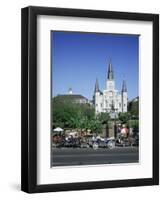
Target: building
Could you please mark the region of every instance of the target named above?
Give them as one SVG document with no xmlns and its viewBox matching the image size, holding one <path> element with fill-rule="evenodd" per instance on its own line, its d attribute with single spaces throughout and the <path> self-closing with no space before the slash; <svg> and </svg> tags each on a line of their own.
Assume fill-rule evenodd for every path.
<svg viewBox="0 0 163 200">
<path fill-rule="evenodd" d="M 127 94 L 127 89 L 125 80 L 123 80 L 122 84 L 122 88 L 120 92 L 119 91 L 115 89 L 115 82 L 113 69 L 111 61 L 110 61 L 108 69 L 107 79 L 106 84 L 106 89 L 101 92 L 99 88 L 99 86 L 98 79 L 96 79 L 94 94 L 93 98 L 95 109 L 95 113 L 97 114 L 102 112 L 115 113 L 123 112 L 127 112 L 127 103 L 128 99 Z"/>
<path fill-rule="evenodd" d="M 55 98 L 57 98 L 61 101 L 63 102 L 65 101 L 73 103 L 82 104 L 90 104 L 90 101 L 85 97 L 79 94 L 73 94 L 71 87 L 70 89 L 69 87 L 68 94 L 59 95 Z"/>
</svg>

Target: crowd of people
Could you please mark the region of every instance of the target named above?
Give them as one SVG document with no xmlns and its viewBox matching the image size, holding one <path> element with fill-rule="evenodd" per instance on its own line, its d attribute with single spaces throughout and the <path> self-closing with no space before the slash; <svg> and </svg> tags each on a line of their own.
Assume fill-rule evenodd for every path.
<svg viewBox="0 0 163 200">
<path fill-rule="evenodd" d="M 103 148 L 112 148 L 116 146 L 137 146 L 139 145 L 138 130 L 135 130 L 132 128 L 129 129 L 127 126 L 123 125 L 119 125 L 118 124 L 116 132 L 117 131 L 116 137 L 102 137 L 101 134 L 95 133 L 97 134 L 81 135 L 82 134 L 79 135 L 76 133 L 73 134 L 72 132 L 66 135 L 66 134 L 59 132 L 61 133 L 54 133 L 52 137 L 52 142 L 53 146 L 58 147 L 67 147 L 90 148 L 98 148 L 96 147 Z"/>
</svg>

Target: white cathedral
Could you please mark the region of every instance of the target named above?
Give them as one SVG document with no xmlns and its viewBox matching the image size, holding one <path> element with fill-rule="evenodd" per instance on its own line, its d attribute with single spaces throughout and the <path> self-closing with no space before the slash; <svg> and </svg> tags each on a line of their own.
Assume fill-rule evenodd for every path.
<svg viewBox="0 0 163 200">
<path fill-rule="evenodd" d="M 113 69 L 111 61 L 110 60 L 108 71 L 106 85 L 106 89 L 101 92 L 99 88 L 99 86 L 98 79 L 96 79 L 94 94 L 93 98 L 95 109 L 95 113 L 97 114 L 103 112 L 114 113 L 118 114 L 120 112 L 127 112 L 127 106 L 128 100 L 127 93 L 127 89 L 125 80 L 123 80 L 122 84 L 122 88 L 121 92 L 115 89 L 115 83 Z"/>
</svg>

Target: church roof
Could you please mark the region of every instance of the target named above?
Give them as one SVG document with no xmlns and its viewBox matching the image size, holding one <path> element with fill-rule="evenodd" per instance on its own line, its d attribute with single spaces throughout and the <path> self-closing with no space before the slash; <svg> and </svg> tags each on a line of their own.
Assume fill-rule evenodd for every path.
<svg viewBox="0 0 163 200">
<path fill-rule="evenodd" d="M 73 100 L 77 100 L 82 99 L 89 100 L 87 98 L 79 94 L 62 94 L 64 95 L 60 95 L 56 96 L 59 97 L 61 99 Z"/>
</svg>

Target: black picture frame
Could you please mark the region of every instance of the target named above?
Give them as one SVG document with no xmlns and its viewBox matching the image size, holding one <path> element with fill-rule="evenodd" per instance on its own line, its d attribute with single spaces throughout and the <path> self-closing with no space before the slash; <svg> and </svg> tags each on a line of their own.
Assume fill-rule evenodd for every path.
<svg viewBox="0 0 163 200">
<path fill-rule="evenodd" d="M 21 65 L 22 69 L 21 74 L 22 79 L 21 82 L 21 96 L 22 100 L 21 107 L 21 190 L 28 193 L 47 192 L 65 191 L 72 190 L 97 189 L 104 188 L 127 187 L 136 186 L 159 185 L 159 14 L 132 13 L 94 10 L 70 9 L 61 8 L 39 7 L 31 6 L 22 9 L 21 16 Z M 146 21 L 151 21 L 153 24 L 153 178 L 146 178 L 122 180 L 82 182 L 70 183 L 57 184 L 37 185 L 37 15 L 61 16 L 82 17 L 92 18 L 115 19 Z"/>
</svg>

